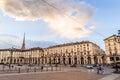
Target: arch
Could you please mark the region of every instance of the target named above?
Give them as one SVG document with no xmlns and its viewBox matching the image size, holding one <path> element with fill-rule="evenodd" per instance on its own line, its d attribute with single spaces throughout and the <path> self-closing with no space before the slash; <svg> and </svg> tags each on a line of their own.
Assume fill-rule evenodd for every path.
<svg viewBox="0 0 120 80">
<path fill-rule="evenodd" d="M 56 60 L 55 56 L 53 59 L 53 64 L 55 64 Z"/>
<path fill-rule="evenodd" d="M 65 61 L 66 60 L 64 56 L 63 57 L 63 64 L 65 65 L 66 64 Z"/>
<path fill-rule="evenodd" d="M 58 58 L 58 64 L 60 64 L 60 55 Z"/>
<path fill-rule="evenodd" d="M 86 58 L 88 59 L 88 64 L 91 64 L 91 57 Z"/>
<path fill-rule="evenodd" d="M 98 61 L 97 56 L 94 56 L 94 63 L 97 64 L 98 64 Z"/>
<path fill-rule="evenodd" d="M 71 64 L 71 57 L 68 58 L 68 63 Z"/>
<path fill-rule="evenodd" d="M 14 59 L 14 63 L 16 64 L 16 59 Z"/>
<path fill-rule="evenodd" d="M 77 64 L 77 57 L 74 57 L 74 64 Z"/>
<path fill-rule="evenodd" d="M 1 63 L 3 63 L 3 59 L 1 59 Z"/>
<path fill-rule="evenodd" d="M 81 57 L 81 64 L 84 64 L 84 59 L 85 58 Z"/>
<path fill-rule="evenodd" d="M 19 59 L 17 59 L 17 63 L 19 64 Z"/>
<path fill-rule="evenodd" d="M 6 58 L 4 58 L 4 62 L 6 62 Z"/>
</svg>

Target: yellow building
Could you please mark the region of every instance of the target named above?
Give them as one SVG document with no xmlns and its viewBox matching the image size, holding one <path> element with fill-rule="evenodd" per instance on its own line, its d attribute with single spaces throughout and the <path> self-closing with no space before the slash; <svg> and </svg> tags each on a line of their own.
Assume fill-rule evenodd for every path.
<svg viewBox="0 0 120 80">
<path fill-rule="evenodd" d="M 40 47 L 28 49 L 25 48 L 25 36 L 24 34 L 23 43 L 21 49 L 12 48 L 10 49 L 0 49 L 0 63 L 23 64 L 65 64 L 69 65 L 76 64 L 80 65 L 81 64 L 101 64 L 105 63 L 105 54 L 103 50 L 97 45 L 91 42 L 87 41 L 78 42 L 62 44 L 53 46 L 46 48 L 38 48 Z"/>
<path fill-rule="evenodd" d="M 25 48 L 25 33 L 24 36 L 23 41 L 21 49 L 12 48 L 8 49 L 0 49 L 0 63 L 4 63 L 4 64 L 8 63 L 15 64 L 42 64 L 43 63 L 43 59 L 40 57 L 43 56 L 43 52 L 44 53 L 42 48 L 37 47 L 28 49 Z"/>
<path fill-rule="evenodd" d="M 43 53 L 43 49 L 38 47 L 39 48 L 33 48 L 24 50 L 12 48 L 10 49 L 0 49 L 0 63 L 5 63 L 20 64 L 31 64 L 29 63 L 34 64 L 42 64 L 40 63 L 41 59 L 42 58 L 40 58 Z"/>
<path fill-rule="evenodd" d="M 116 62 L 120 62 L 120 29 L 118 32 L 118 35 L 113 35 L 105 39 L 104 40 L 106 51 L 106 60 L 108 64 L 110 64 Z"/>
<path fill-rule="evenodd" d="M 47 59 L 48 61 L 46 62 L 51 63 L 56 63 L 67 64 L 71 64 L 69 65 L 74 64 L 79 64 L 77 65 L 82 64 L 100 64 L 105 63 L 105 54 L 103 50 L 101 49 L 100 48 L 100 47 L 93 43 L 88 41 L 84 41 L 80 42 L 70 43 L 58 45 L 49 47 L 44 49 L 44 54 L 45 56 L 49 56 L 49 59 Z"/>
</svg>

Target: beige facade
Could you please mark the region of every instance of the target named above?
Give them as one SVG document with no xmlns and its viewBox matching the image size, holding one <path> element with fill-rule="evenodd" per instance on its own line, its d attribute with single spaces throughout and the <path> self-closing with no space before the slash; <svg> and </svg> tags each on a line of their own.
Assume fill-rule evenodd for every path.
<svg viewBox="0 0 120 80">
<path fill-rule="evenodd" d="M 120 30 L 118 34 L 119 35 L 113 35 L 105 39 L 104 40 L 106 51 L 106 58 L 107 56 L 106 60 L 108 64 L 110 64 L 116 62 L 120 62 Z"/>
<path fill-rule="evenodd" d="M 48 61 L 46 62 L 50 63 L 54 63 L 69 64 L 100 64 L 105 63 L 105 54 L 103 50 L 101 49 L 100 48 L 100 47 L 93 43 L 88 41 L 84 41 L 80 42 L 70 43 L 58 45 L 50 47 L 44 49 L 44 52 L 45 56 L 49 56 L 49 59 L 47 59 Z"/>
<path fill-rule="evenodd" d="M 34 64 L 42 64 L 40 62 L 41 58 L 40 60 L 41 55 L 43 55 L 43 51 L 42 48 L 33 48 L 24 50 L 12 48 L 13 49 L 1 49 L 0 52 L 0 63 L 6 63 L 21 64 L 31 64 L 29 63 Z"/>
<path fill-rule="evenodd" d="M 65 64 L 69 65 L 74 64 L 100 64 L 105 63 L 105 54 L 103 50 L 101 49 L 100 48 L 100 47 L 93 43 L 88 41 L 84 41 L 80 42 L 70 43 L 64 44 L 53 46 L 46 48 L 38 48 L 24 49 L 26 50 L 20 49 L 14 49 L 16 48 L 8 49 L 1 49 L 0 52 L 0 63 L 5 63 L 22 64 L 57 64 L 55 63 L 60 64 Z"/>
</svg>

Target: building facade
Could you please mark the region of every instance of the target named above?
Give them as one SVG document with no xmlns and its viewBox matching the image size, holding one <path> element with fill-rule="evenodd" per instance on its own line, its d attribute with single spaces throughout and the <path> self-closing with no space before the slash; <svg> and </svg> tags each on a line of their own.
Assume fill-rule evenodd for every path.
<svg viewBox="0 0 120 80">
<path fill-rule="evenodd" d="M 78 42 L 62 44 L 53 46 L 46 48 L 41 48 L 37 47 L 37 48 L 26 49 L 25 46 L 25 35 L 24 35 L 22 47 L 21 49 L 12 48 L 10 49 L 0 49 L 0 63 L 4 63 L 4 64 L 8 63 L 13 64 L 59 64 L 70 65 L 75 64 L 79 65 L 84 64 L 101 64 L 105 63 L 105 52 L 97 45 L 91 42 L 87 41 Z"/>
<path fill-rule="evenodd" d="M 0 49 L 0 63 L 4 63 L 5 64 L 9 63 L 14 64 L 41 64 L 41 57 L 43 54 L 43 49 L 38 47 L 39 48 L 33 48 L 24 50 L 12 48 L 10 49 Z"/>
<path fill-rule="evenodd" d="M 100 48 L 100 47 L 93 43 L 88 41 L 84 41 L 80 42 L 70 43 L 58 45 L 50 47 L 44 49 L 44 55 L 47 56 L 48 60 L 47 58 L 47 63 L 51 64 L 52 63 L 67 64 L 71 65 L 72 64 L 79 64 L 77 65 L 81 64 L 79 65 L 84 64 L 101 64 L 105 63 L 105 54 L 103 50 L 101 49 Z"/>
<path fill-rule="evenodd" d="M 113 35 L 105 39 L 104 40 L 106 51 L 106 60 L 108 64 L 115 63 L 116 62 L 120 62 L 120 29 L 118 32 L 118 35 Z"/>
</svg>

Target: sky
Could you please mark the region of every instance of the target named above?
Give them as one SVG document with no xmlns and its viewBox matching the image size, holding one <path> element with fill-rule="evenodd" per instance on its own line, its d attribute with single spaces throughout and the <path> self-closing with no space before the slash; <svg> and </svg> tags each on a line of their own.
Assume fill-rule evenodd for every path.
<svg viewBox="0 0 120 80">
<path fill-rule="evenodd" d="M 104 39 L 114 34 L 115 34 L 119 33 L 116 31 L 120 30 L 120 0 L 0 0 L 0 48 L 4 48 L 9 47 L 15 45 L 15 47 L 17 46 L 21 46 L 24 32 L 26 35 L 26 40 L 30 42 L 29 43 L 28 45 L 32 47 L 33 43 L 35 47 L 40 45 L 34 44 L 36 42 L 41 42 L 48 43 L 44 45 L 47 45 L 60 44 L 72 42 L 81 41 L 85 41 L 85 40 L 93 42 L 100 46 L 103 50 L 105 50 L 104 43 Z M 41 47 L 45 44 L 43 44 L 39 46 Z"/>
</svg>

